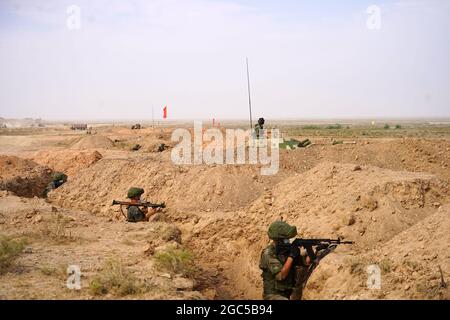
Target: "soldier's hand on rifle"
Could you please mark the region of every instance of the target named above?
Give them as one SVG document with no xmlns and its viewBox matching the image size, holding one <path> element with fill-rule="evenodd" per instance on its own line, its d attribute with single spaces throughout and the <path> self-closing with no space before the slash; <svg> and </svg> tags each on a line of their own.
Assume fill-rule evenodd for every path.
<svg viewBox="0 0 450 320">
<path fill-rule="evenodd" d="M 299 247 L 293 245 L 290 250 L 289 257 L 292 257 L 294 261 L 295 260 L 300 256 L 300 251 Z"/>
</svg>

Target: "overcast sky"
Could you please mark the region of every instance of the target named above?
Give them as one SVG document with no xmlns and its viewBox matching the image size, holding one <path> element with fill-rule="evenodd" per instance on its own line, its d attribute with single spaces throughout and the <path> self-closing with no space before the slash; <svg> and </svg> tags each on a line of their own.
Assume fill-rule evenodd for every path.
<svg viewBox="0 0 450 320">
<path fill-rule="evenodd" d="M 237 0 L 224 1 L 207 0 L 139 0 L 129 1 L 85 0 L 40 0 L 18 1 L 0 0 L 0 118 L 40 117 L 46 119 L 151 119 L 154 105 L 156 118 L 162 117 L 162 106 L 168 105 L 170 119 L 247 119 L 248 106 L 245 56 L 249 56 L 254 118 L 298 118 L 450 117 L 450 0 L 351 1 L 320 0 L 300 1 Z M 366 11 L 370 5 L 377 5 L 381 12 L 380 29 L 374 29 L 375 14 Z M 80 28 L 76 29 L 76 13 L 66 11 L 71 4 L 80 7 Z"/>
</svg>

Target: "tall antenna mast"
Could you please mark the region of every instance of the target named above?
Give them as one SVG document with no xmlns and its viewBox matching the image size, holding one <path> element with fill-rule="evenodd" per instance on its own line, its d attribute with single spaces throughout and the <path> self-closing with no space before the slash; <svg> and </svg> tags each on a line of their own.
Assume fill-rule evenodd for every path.
<svg viewBox="0 0 450 320">
<path fill-rule="evenodd" d="M 154 121 L 154 107 L 152 104 L 152 124 L 153 130 L 155 128 Z"/>
<path fill-rule="evenodd" d="M 252 116 L 251 99 L 250 87 L 249 72 L 248 57 L 246 57 L 247 76 L 248 88 L 248 93 L 249 107 L 250 125 L 250 129 L 251 131 L 253 127 L 252 122 Z"/>
</svg>

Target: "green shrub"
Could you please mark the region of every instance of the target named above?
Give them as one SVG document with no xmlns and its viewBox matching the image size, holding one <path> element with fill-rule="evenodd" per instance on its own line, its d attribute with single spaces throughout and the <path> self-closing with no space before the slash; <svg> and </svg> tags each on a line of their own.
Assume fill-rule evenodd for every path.
<svg viewBox="0 0 450 320">
<path fill-rule="evenodd" d="M 366 266 L 365 262 L 361 259 L 357 257 L 350 257 L 346 259 L 346 263 L 349 267 L 350 269 L 350 273 L 356 275 L 361 275 L 365 273 L 366 272 L 365 268 Z"/>
<path fill-rule="evenodd" d="M 70 219 L 59 212 L 58 214 L 52 217 L 51 219 L 43 221 L 41 229 L 42 236 L 51 240 L 56 243 L 64 243 L 73 241 L 77 240 L 71 234 L 66 232 L 66 228 L 70 221 Z"/>
<path fill-rule="evenodd" d="M 165 250 L 157 252 L 154 256 L 155 265 L 160 269 L 169 272 L 181 274 L 186 275 L 191 275 L 194 270 L 193 259 L 193 255 L 188 250 L 182 249 L 169 248 Z"/>
<path fill-rule="evenodd" d="M 387 259 L 382 259 L 378 264 L 378 265 L 383 273 L 389 273 L 391 270 L 391 262 Z"/>
<path fill-rule="evenodd" d="M 94 295 L 104 295 L 110 293 L 114 295 L 121 296 L 135 294 L 144 291 L 144 285 L 136 278 L 132 275 L 129 269 L 124 266 L 122 262 L 114 259 L 108 259 L 103 268 L 89 283 L 89 291 Z"/>
<path fill-rule="evenodd" d="M 42 274 L 48 276 L 56 274 L 57 272 L 56 268 L 45 266 L 44 266 L 39 269 Z"/>
<path fill-rule="evenodd" d="M 11 237 L 0 235 L 0 274 L 6 272 L 11 265 L 12 265 L 14 261 L 25 248 L 26 242 L 24 239 L 18 239 Z"/>
<path fill-rule="evenodd" d="M 324 128 L 328 129 L 341 129 L 342 127 L 342 125 L 340 124 L 336 124 L 332 125 L 329 125 Z"/>
<path fill-rule="evenodd" d="M 390 128 L 389 124 L 385 124 L 384 127 L 384 129 L 390 129 Z"/>
<path fill-rule="evenodd" d="M 62 279 L 66 279 L 67 275 L 67 267 L 63 264 L 60 265 L 56 267 L 53 267 L 48 265 L 44 265 L 39 268 L 39 270 L 43 275 L 48 276 L 55 276 Z"/>
<path fill-rule="evenodd" d="M 401 129 L 402 128 L 400 124 L 396 124 L 395 127 L 395 129 Z"/>
</svg>

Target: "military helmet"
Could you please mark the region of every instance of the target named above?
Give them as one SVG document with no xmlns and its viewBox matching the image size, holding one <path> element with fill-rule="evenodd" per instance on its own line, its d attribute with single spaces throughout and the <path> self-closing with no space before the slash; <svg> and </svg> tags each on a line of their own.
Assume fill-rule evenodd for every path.
<svg viewBox="0 0 450 320">
<path fill-rule="evenodd" d="M 284 239 L 289 239 L 295 237 L 297 234 L 297 228 L 294 226 L 292 226 L 285 222 L 280 220 L 274 222 L 269 226 L 268 233 L 269 238 L 273 240 Z"/>
<path fill-rule="evenodd" d="M 144 192 L 144 189 L 135 187 L 132 187 L 128 190 L 127 197 L 131 199 L 132 198 L 141 196 Z"/>
<path fill-rule="evenodd" d="M 264 125 L 265 121 L 264 118 L 259 118 L 258 121 L 259 126 L 260 125 Z"/>
<path fill-rule="evenodd" d="M 65 182 L 66 180 L 67 182 L 67 175 L 61 172 L 54 172 L 52 176 L 52 180 L 55 181 L 59 181 L 61 180 Z"/>
</svg>

